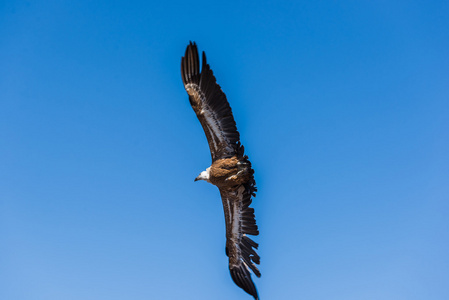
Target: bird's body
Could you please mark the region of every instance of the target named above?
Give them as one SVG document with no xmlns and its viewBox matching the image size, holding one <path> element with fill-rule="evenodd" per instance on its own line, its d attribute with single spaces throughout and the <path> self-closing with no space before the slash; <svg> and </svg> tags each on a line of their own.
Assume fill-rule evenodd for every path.
<svg viewBox="0 0 449 300">
<path fill-rule="evenodd" d="M 195 44 L 190 43 L 181 62 L 181 72 L 184 86 L 189 96 L 189 101 L 203 128 L 209 144 L 212 160 L 211 166 L 201 173 L 195 180 L 204 180 L 213 184 L 219 188 L 224 210 L 226 226 L 226 254 L 229 258 L 229 269 L 234 282 L 257 300 L 258 296 L 256 288 L 251 278 L 250 269 L 256 276 L 260 277 L 260 273 L 255 264 L 260 264 L 260 258 L 256 252 L 258 245 L 246 235 L 259 235 L 254 214 L 254 209 L 249 207 L 257 190 L 255 186 L 254 172 L 241 144 L 231 109 L 225 95 L 217 83 L 212 71 L 207 63 L 204 51 L 201 73 L 198 51 Z"/>
<path fill-rule="evenodd" d="M 234 156 L 235 157 L 221 159 L 217 160 L 211 165 L 209 173 L 209 181 L 213 184 L 220 188 L 231 187 L 231 188 L 238 185 L 241 185 L 249 180 L 252 174 L 249 165 L 241 161 L 238 157 Z"/>
</svg>

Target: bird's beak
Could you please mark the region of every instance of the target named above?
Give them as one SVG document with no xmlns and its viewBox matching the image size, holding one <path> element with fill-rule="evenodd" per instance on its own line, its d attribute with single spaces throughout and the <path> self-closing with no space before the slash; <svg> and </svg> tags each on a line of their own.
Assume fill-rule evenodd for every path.
<svg viewBox="0 0 449 300">
<path fill-rule="evenodd" d="M 200 180 L 199 177 L 199 176 L 195 178 L 194 181 L 195 182 L 199 180 Z"/>
</svg>

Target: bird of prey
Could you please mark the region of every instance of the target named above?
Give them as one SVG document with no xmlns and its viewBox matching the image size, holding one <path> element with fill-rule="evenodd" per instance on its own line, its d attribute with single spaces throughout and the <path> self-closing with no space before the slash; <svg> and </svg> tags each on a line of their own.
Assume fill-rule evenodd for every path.
<svg viewBox="0 0 449 300">
<path fill-rule="evenodd" d="M 226 227 L 226 254 L 229 258 L 229 266 L 231 277 L 236 284 L 255 299 L 259 299 L 256 288 L 251 278 L 250 270 L 259 278 L 261 274 L 255 264 L 260 264 L 260 258 L 256 251 L 259 245 L 246 235 L 258 235 L 259 231 L 255 220 L 254 209 L 249 206 L 256 191 L 253 169 L 250 162 L 244 152 L 244 148 L 241 144 L 233 115 L 230 106 L 209 65 L 206 61 L 205 52 L 202 53 L 202 65 L 201 70 L 197 44 L 190 42 L 186 50 L 185 55 L 181 60 L 181 72 L 183 84 L 188 94 L 190 103 L 202 126 L 208 142 L 213 163 L 194 180 L 204 180 L 217 186 L 220 192 L 224 211 Z"/>
</svg>

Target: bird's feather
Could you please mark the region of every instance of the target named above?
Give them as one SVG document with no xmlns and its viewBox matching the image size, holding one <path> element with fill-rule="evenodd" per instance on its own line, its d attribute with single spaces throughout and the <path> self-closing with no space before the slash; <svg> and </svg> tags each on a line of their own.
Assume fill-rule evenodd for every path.
<svg viewBox="0 0 449 300">
<path fill-rule="evenodd" d="M 225 95 L 217 83 L 214 75 L 210 67 L 207 63 L 204 51 L 201 72 L 198 51 L 195 43 L 190 43 L 181 62 L 181 72 L 184 85 L 189 95 L 190 102 L 205 132 L 209 145 L 212 158 L 212 162 L 218 159 L 233 157 L 239 149 L 239 135 L 231 109 Z"/>
</svg>

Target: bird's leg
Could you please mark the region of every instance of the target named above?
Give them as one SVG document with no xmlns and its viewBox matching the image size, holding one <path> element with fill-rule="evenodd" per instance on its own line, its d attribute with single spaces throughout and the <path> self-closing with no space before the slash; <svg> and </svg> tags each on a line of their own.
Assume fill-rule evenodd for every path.
<svg viewBox="0 0 449 300">
<path fill-rule="evenodd" d="M 236 165 L 238 170 L 236 174 L 232 175 L 225 179 L 226 182 L 233 181 L 235 181 L 237 184 L 238 182 L 239 181 L 245 181 L 248 175 L 250 175 L 248 168 L 248 163 L 239 161 Z"/>
</svg>

